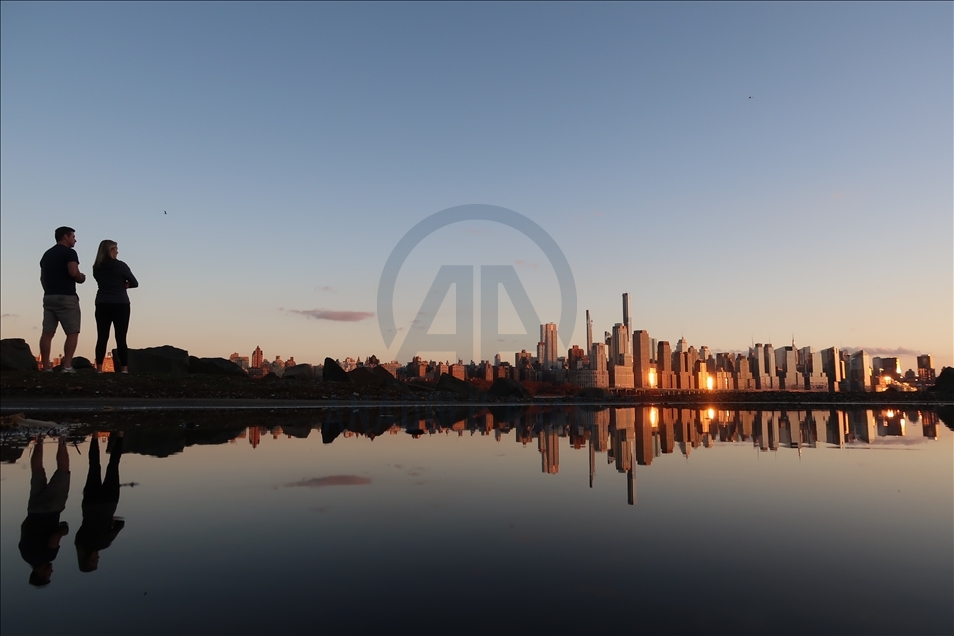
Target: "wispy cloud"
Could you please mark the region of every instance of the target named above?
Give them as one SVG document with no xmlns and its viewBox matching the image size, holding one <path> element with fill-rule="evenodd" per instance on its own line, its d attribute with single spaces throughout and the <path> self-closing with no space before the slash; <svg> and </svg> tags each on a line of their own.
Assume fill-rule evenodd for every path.
<svg viewBox="0 0 954 636">
<path fill-rule="evenodd" d="M 317 320 L 324 320 L 342 322 L 358 322 L 374 316 L 374 312 L 339 310 L 315 309 L 302 310 L 294 309 L 283 310 Z"/>
<path fill-rule="evenodd" d="M 16 318 L 20 316 L 17 314 L 5 313 L 1 315 L 0 314 L 0 318 Z"/>
<path fill-rule="evenodd" d="M 862 350 L 872 355 L 887 356 L 899 356 L 903 355 L 908 356 L 917 356 L 922 352 L 904 347 L 889 348 L 883 347 L 844 347 L 843 350 L 851 353 Z"/>
<path fill-rule="evenodd" d="M 520 267 L 524 267 L 532 269 L 538 269 L 538 264 L 534 262 L 525 261 L 524 259 L 517 259 L 512 263 L 516 266 Z"/>
<path fill-rule="evenodd" d="M 331 286 L 327 285 L 324 286 L 314 287 L 314 291 L 335 293 L 333 292 L 337 291 Z"/>
<path fill-rule="evenodd" d="M 284 484 L 286 488 L 296 487 L 319 488 L 334 486 L 366 485 L 371 483 L 371 479 L 355 475 L 334 475 L 325 477 L 317 477 Z"/>
</svg>

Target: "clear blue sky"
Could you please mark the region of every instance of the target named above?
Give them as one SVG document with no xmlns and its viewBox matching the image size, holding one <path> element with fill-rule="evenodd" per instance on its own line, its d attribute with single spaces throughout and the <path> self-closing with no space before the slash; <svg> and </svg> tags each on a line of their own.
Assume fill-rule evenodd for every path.
<svg viewBox="0 0 954 636">
<path fill-rule="evenodd" d="M 597 335 L 620 320 L 620 293 L 631 292 L 635 325 L 660 338 L 726 350 L 747 348 L 751 341 L 846 347 L 933 353 L 937 364 L 952 364 L 954 201 L 954 11 L 951 4 L 298 4 L 2 3 L 0 194 L 2 336 L 38 341 L 41 316 L 38 261 L 59 224 L 76 227 L 82 269 L 89 274 L 98 241 L 110 237 L 143 285 L 132 295 L 131 347 L 173 344 L 205 356 L 263 351 L 317 363 L 325 356 L 388 356 L 374 317 L 352 322 L 313 319 L 290 310 L 374 312 L 378 277 L 390 251 L 406 230 L 431 213 L 465 203 L 490 203 L 518 211 L 542 225 L 565 251 L 577 281 L 580 315 L 571 344 L 584 342 L 583 309 L 592 310 Z M 533 243 L 500 225 L 475 223 L 449 227 L 426 240 L 407 263 L 398 282 L 397 324 L 408 325 L 441 264 L 515 263 L 542 319 L 558 321 L 559 300 L 553 272 Z M 78 353 L 92 357 L 95 282 L 79 287 L 85 320 Z"/>
</svg>

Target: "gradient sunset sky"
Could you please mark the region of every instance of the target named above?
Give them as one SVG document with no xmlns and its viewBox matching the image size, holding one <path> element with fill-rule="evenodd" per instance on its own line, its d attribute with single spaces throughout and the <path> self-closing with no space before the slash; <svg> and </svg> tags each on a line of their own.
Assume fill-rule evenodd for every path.
<svg viewBox="0 0 954 636">
<path fill-rule="evenodd" d="M 907 369 L 916 353 L 932 353 L 937 367 L 954 364 L 954 10 L 951 3 L 673 4 L 101 4 L 5 3 L 0 6 L 0 265 L 1 337 L 23 337 L 36 351 L 42 314 L 38 262 L 59 224 L 76 227 L 81 269 L 89 275 L 99 240 L 113 239 L 142 286 L 132 292 L 131 347 L 173 344 L 200 356 L 248 355 L 254 348 L 313 364 L 328 356 L 394 357 L 402 337 L 387 350 L 378 329 L 375 298 L 382 267 L 401 235 L 430 214 L 460 204 L 485 203 L 513 209 L 540 224 L 562 248 L 575 275 L 580 312 L 570 345 L 585 343 L 583 311 L 590 308 L 597 336 L 621 320 L 620 293 L 630 292 L 635 325 L 657 338 L 743 351 L 753 342 L 866 348 L 875 355 L 899 352 Z M 522 234 L 494 223 L 470 222 L 446 227 L 422 242 L 400 272 L 395 305 L 398 326 L 408 327 L 441 265 L 513 264 L 543 321 L 558 321 L 560 298 L 555 276 L 544 254 Z M 95 281 L 78 288 L 85 318 L 78 354 L 93 357 Z M 452 324 L 443 310 L 436 329 Z"/>
</svg>

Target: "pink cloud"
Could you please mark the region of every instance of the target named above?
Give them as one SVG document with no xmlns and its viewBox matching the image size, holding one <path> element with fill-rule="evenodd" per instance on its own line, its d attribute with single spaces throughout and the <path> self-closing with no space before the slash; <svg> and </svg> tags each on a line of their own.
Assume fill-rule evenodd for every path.
<svg viewBox="0 0 954 636">
<path fill-rule="evenodd" d="M 862 350 L 871 355 L 886 356 L 916 356 L 922 352 L 904 347 L 889 348 L 883 347 L 844 347 L 843 349 L 848 352 L 854 352 Z"/>
<path fill-rule="evenodd" d="M 285 487 L 297 487 L 320 488 L 330 486 L 366 485 L 371 483 L 371 479 L 354 475 L 336 475 L 332 476 L 311 478 L 284 484 Z"/>
<path fill-rule="evenodd" d="M 323 320 L 343 322 L 358 322 L 374 316 L 373 312 L 338 310 L 315 309 L 305 310 L 290 309 L 289 312 L 304 316 L 318 320 Z"/>
</svg>

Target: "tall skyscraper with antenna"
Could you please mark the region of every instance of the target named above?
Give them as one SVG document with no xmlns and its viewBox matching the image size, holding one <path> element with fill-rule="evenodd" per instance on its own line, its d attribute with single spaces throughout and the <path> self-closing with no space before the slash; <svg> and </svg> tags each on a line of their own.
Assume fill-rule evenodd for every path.
<svg viewBox="0 0 954 636">
<path fill-rule="evenodd" d="M 628 331 L 632 334 L 632 326 L 630 320 L 630 312 L 629 293 L 622 293 L 623 313 L 623 323 Z"/>
<path fill-rule="evenodd" d="M 587 345 L 586 350 L 588 356 L 592 350 L 593 341 L 592 332 L 592 322 L 590 316 L 589 310 L 586 310 L 586 325 L 587 341 Z"/>
</svg>

